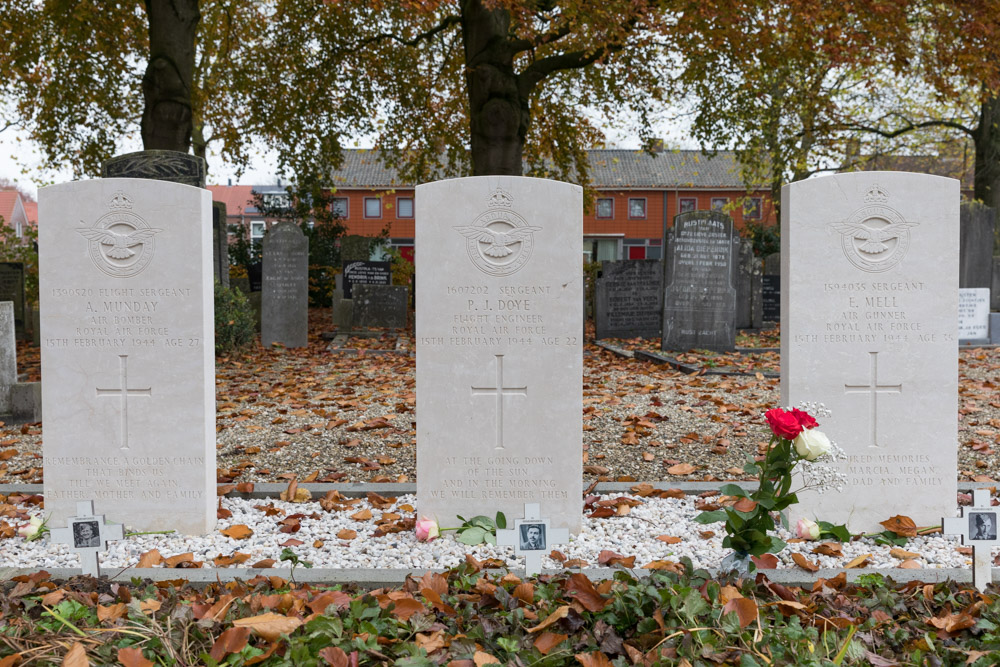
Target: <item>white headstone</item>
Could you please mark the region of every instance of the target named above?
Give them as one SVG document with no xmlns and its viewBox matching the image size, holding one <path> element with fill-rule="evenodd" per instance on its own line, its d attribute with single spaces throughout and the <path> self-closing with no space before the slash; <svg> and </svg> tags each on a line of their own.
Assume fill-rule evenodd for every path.
<svg viewBox="0 0 1000 667">
<path fill-rule="evenodd" d="M 123 523 L 139 530 L 176 530 L 183 533 L 206 533 L 215 527 L 215 410 L 211 196 L 208 190 L 164 181 L 141 179 L 101 179 L 50 186 L 39 191 L 39 244 L 44 424 L 45 506 L 55 523 L 66 521 L 80 500 L 96 500 Z"/>
<path fill-rule="evenodd" d="M 960 288 L 959 292 L 958 309 L 958 336 L 960 341 L 973 340 L 986 340 L 990 339 L 989 325 L 990 303 L 990 288 Z"/>
<path fill-rule="evenodd" d="M 860 172 L 799 181 L 782 188 L 781 273 L 781 404 L 794 406 L 804 401 L 824 403 L 833 413 L 819 427 L 845 450 L 849 459 L 837 464 L 849 479 L 841 492 L 803 493 L 790 515 L 848 524 L 852 532 L 882 530 L 878 523 L 898 514 L 909 516 L 919 525 L 933 524 L 952 510 L 957 491 L 957 392 L 958 370 L 956 330 L 958 283 L 959 181 L 914 173 Z"/>
<path fill-rule="evenodd" d="M 514 517 L 526 503 L 543 503 L 555 527 L 578 531 L 581 523 L 582 465 L 582 190 L 579 186 L 541 179 L 492 176 L 441 181 L 416 187 L 417 304 L 417 485 L 419 513 L 437 518 L 444 525 L 454 525 L 455 516 L 492 515 L 498 510 Z"/>
</svg>

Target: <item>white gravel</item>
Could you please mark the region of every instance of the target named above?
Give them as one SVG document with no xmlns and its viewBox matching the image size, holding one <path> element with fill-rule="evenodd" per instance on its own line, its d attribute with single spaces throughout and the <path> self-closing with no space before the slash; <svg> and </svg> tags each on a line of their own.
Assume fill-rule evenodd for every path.
<svg viewBox="0 0 1000 667">
<path fill-rule="evenodd" d="M 498 558 L 512 567 L 523 567 L 523 559 L 515 559 L 512 548 L 483 545 L 470 548 L 456 541 L 451 531 L 428 543 L 418 542 L 412 530 L 375 538 L 376 521 L 384 511 L 410 515 L 395 508 L 399 505 L 416 505 L 416 496 L 404 495 L 389 509 L 379 510 L 363 499 L 347 511 L 324 512 L 318 502 L 292 503 L 275 500 L 222 498 L 222 506 L 232 512 L 232 517 L 220 521 L 215 533 L 207 536 L 137 535 L 109 543 L 100 563 L 107 570 L 136 566 L 141 554 L 155 548 L 164 557 L 190 552 L 208 568 L 214 567 L 213 558 L 242 552 L 251 556 L 241 567 L 248 567 L 262 559 L 275 559 L 275 568 L 288 568 L 290 563 L 278 561 L 286 539 L 298 539 L 305 543 L 291 548 L 301 558 L 319 568 L 364 568 L 421 570 L 458 566 L 469 552 L 479 559 Z M 694 499 L 645 499 L 626 516 L 597 519 L 584 518 L 582 532 L 564 545 L 549 545 L 572 559 L 582 559 L 592 567 L 598 566 L 598 555 L 608 549 L 626 557 L 635 555 L 635 568 L 659 559 L 675 561 L 686 555 L 699 567 L 716 567 L 729 550 L 722 549 L 723 524 L 703 525 L 695 523 Z M 51 544 L 48 538 L 28 543 L 16 536 L 0 541 L 0 566 L 27 568 L 79 567 L 79 557 L 65 545 Z M 890 555 L 890 549 L 867 538 L 842 544 L 842 558 L 811 554 L 816 542 L 791 543 L 779 556 L 779 567 L 796 567 L 790 555 L 798 551 L 822 568 L 841 568 L 857 555 L 873 554 L 867 568 L 897 568 L 902 561 Z M 971 566 L 971 557 L 957 552 L 958 538 L 936 535 L 909 539 L 904 549 L 921 555 L 915 561 L 922 568 L 958 568 Z M 305 514 L 298 532 L 291 534 L 279 532 L 279 521 L 292 514 Z M 237 524 L 249 525 L 254 534 L 241 540 L 225 537 L 220 531 Z M 355 521 L 349 516 L 365 508 L 372 510 L 373 520 Z M 255 506 L 273 504 L 285 514 L 269 516 Z M 356 531 L 358 536 L 349 541 L 335 537 L 343 529 Z M 666 535 L 683 539 L 673 546 L 655 538 Z M 544 568 L 560 568 L 558 562 L 546 556 L 541 563 Z M 716 531 L 713 537 L 701 538 L 701 531 Z M 784 540 L 793 536 L 781 529 L 778 535 Z M 45 515 L 34 507 L 27 510 L 33 514 Z M 320 548 L 312 546 L 317 539 L 324 542 Z M 320 519 L 309 518 L 315 512 Z"/>
</svg>

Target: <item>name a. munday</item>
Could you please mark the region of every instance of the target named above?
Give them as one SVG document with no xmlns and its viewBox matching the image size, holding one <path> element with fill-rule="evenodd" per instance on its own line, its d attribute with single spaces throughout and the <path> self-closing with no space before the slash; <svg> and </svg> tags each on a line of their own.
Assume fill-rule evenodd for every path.
<svg viewBox="0 0 1000 667">
<path fill-rule="evenodd" d="M 134 313 L 145 312 L 156 312 L 158 301 L 104 301 L 99 303 L 91 302 L 87 302 L 86 312 L 130 312 Z"/>
</svg>

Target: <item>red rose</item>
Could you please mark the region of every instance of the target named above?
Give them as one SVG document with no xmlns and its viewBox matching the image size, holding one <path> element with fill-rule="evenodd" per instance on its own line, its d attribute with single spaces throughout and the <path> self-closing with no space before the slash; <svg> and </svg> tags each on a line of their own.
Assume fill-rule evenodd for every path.
<svg viewBox="0 0 1000 667">
<path fill-rule="evenodd" d="M 800 434 L 803 429 L 799 421 L 793 414 L 777 408 L 765 412 L 765 417 L 773 433 L 777 436 L 788 440 L 792 440 Z"/>
<path fill-rule="evenodd" d="M 794 416 L 802 428 L 806 430 L 814 428 L 818 426 L 818 422 L 810 415 L 807 412 L 794 408 L 789 413 Z"/>
</svg>

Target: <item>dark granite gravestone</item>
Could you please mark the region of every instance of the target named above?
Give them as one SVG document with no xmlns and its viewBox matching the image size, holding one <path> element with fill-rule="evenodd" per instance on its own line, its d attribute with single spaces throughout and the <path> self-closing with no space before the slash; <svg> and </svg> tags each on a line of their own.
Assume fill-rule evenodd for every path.
<svg viewBox="0 0 1000 667">
<path fill-rule="evenodd" d="M 353 286 L 361 284 L 391 285 L 391 262 L 377 262 L 358 260 L 344 261 L 342 272 L 343 279 L 342 286 L 344 299 L 353 299 Z"/>
<path fill-rule="evenodd" d="M 992 259 L 992 271 L 991 294 L 991 311 L 1000 311 L 1000 256 L 994 256 Z"/>
<path fill-rule="evenodd" d="M 407 320 L 407 308 L 409 300 L 409 291 L 407 287 L 402 286 L 360 284 L 355 286 L 353 300 L 353 317 L 352 328 L 359 329 L 378 327 L 402 329 L 406 328 Z"/>
<path fill-rule="evenodd" d="M 261 340 L 265 347 L 277 342 L 289 348 L 307 346 L 308 320 L 308 239 L 297 224 L 282 221 L 273 226 L 263 241 L 263 279 L 261 325 Z"/>
<path fill-rule="evenodd" d="M 735 349 L 736 293 L 735 285 L 739 254 L 739 239 L 729 215 L 714 211 L 697 211 L 677 215 L 666 243 L 663 336 L 660 349 L 681 351 L 698 348 L 723 351 Z"/>
<path fill-rule="evenodd" d="M 763 319 L 762 314 L 762 262 L 754 255 L 752 242 L 748 239 L 743 239 L 740 243 L 738 269 L 736 285 L 737 293 L 737 306 L 736 325 L 737 329 L 754 328 L 760 328 Z"/>
<path fill-rule="evenodd" d="M 102 166 L 102 178 L 141 178 L 174 182 L 204 188 L 207 168 L 204 159 L 187 153 L 165 150 L 149 150 L 115 156 L 105 161 Z"/>
<path fill-rule="evenodd" d="M 662 264 L 660 260 L 640 260 L 602 261 L 602 273 L 596 283 L 595 306 L 595 318 L 596 338 L 655 338 L 659 336 L 662 323 Z"/>
<path fill-rule="evenodd" d="M 215 276 L 224 287 L 229 287 L 230 283 L 229 276 L 229 263 L 227 217 L 227 211 L 225 202 L 213 201 L 213 269 Z"/>
<path fill-rule="evenodd" d="M 962 202 L 960 210 L 960 235 L 959 288 L 990 288 L 992 283 L 993 245 L 994 238 L 995 210 L 978 202 Z"/>
<path fill-rule="evenodd" d="M 780 253 L 774 253 L 763 258 L 762 295 L 762 315 L 763 321 L 773 323 L 780 322 L 780 284 L 781 280 L 780 259 Z"/>
<path fill-rule="evenodd" d="M 249 285 L 249 290 L 251 293 L 256 292 L 260 292 L 262 289 L 262 262 L 258 262 L 248 266 L 247 270 Z"/>
<path fill-rule="evenodd" d="M 24 264 L 20 262 L 0 262 L 0 302 L 9 301 L 13 303 L 13 316 L 15 336 L 17 340 L 27 340 L 27 329 L 25 291 Z"/>
</svg>

